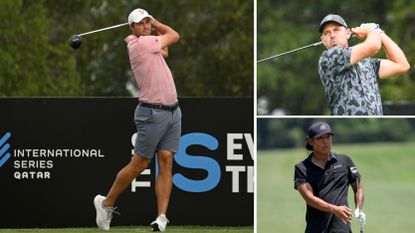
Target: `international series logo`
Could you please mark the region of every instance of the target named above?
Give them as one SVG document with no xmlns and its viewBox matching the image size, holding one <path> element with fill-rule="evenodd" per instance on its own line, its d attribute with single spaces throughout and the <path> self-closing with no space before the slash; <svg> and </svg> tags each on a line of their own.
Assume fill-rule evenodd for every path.
<svg viewBox="0 0 415 233">
<path fill-rule="evenodd" d="M 251 133 L 226 133 L 226 139 L 222 141 L 213 135 L 201 132 L 195 132 L 186 134 L 181 136 L 179 149 L 174 158 L 176 165 L 186 169 L 196 169 L 205 171 L 207 176 L 202 179 L 195 179 L 187 177 L 185 173 L 179 172 L 173 172 L 172 183 L 179 189 L 188 192 L 200 193 L 201 192 L 207 192 L 216 188 L 226 175 L 231 177 L 231 184 L 230 191 L 233 193 L 254 193 L 254 167 L 245 163 L 247 160 L 253 161 L 254 149 L 253 139 Z M 0 169 L 8 168 L 12 167 L 12 172 L 6 174 L 16 180 L 48 180 L 53 179 L 55 170 L 58 172 L 65 161 L 74 159 L 79 160 L 101 159 L 105 157 L 101 149 L 67 148 L 51 148 L 41 144 L 36 145 L 37 148 L 21 148 L 20 144 L 16 142 L 16 133 L 11 132 L 7 132 L 0 139 Z M 136 188 L 147 188 L 151 186 L 151 182 L 147 180 L 143 181 L 138 181 L 134 179 L 131 184 L 131 192 L 136 192 Z M 200 154 L 191 154 L 187 149 L 194 146 L 202 147 L 211 152 L 210 155 Z M 226 150 L 225 154 L 217 154 L 221 141 Z M 240 178 L 245 176 L 246 190 L 240 190 L 241 184 Z M 214 158 L 217 156 L 226 156 L 226 161 L 221 163 Z M 147 168 L 141 175 L 149 175 L 152 173 L 151 168 Z M 133 146 L 137 136 L 136 133 L 131 136 L 131 145 Z M 157 165 L 155 165 L 155 174 L 157 177 Z M 246 146 L 246 154 L 241 150 Z"/>
<path fill-rule="evenodd" d="M 9 147 L 10 149 L 10 144 L 6 141 L 11 137 L 11 133 L 10 132 L 6 132 L 8 133 L 4 134 L 0 140 L 0 167 L 1 167 L 10 159 L 11 155 L 8 151 Z"/>
<path fill-rule="evenodd" d="M 0 169 L 7 164 L 9 160 L 13 163 L 13 168 L 14 170 L 12 174 L 13 178 L 17 180 L 25 180 L 29 179 L 34 180 L 40 180 L 51 179 L 53 176 L 53 170 L 55 166 L 55 162 L 58 160 L 67 159 L 94 158 L 103 158 L 106 156 L 102 154 L 100 149 L 76 149 L 60 148 L 56 149 L 34 148 L 14 148 L 14 146 L 9 144 L 8 141 L 12 136 L 12 132 L 6 132 L 0 139 Z"/>
</svg>

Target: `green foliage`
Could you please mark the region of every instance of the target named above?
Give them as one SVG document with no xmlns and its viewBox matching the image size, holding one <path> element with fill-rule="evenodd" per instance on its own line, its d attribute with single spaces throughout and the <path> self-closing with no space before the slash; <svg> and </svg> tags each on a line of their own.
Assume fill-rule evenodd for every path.
<svg viewBox="0 0 415 233">
<path fill-rule="evenodd" d="M 402 142 L 412 140 L 415 136 L 415 120 L 411 118 L 391 118 L 385 119 L 369 118 L 357 119 L 359 118 L 338 119 L 332 118 L 328 119 L 298 118 L 280 118 L 270 119 L 267 118 L 258 120 L 257 128 L 258 142 L 258 149 L 284 148 L 297 147 L 303 147 L 305 143 L 305 136 L 308 128 L 313 122 L 320 121 L 324 121 L 331 125 L 334 135 L 333 141 L 334 145 L 338 144 L 347 143 L 385 142 Z"/>
<path fill-rule="evenodd" d="M 0 95 L 4 96 L 63 95 L 72 95 L 77 94 L 75 90 L 79 84 L 79 76 L 73 66 L 71 68 L 70 64 L 74 64 L 74 59 L 70 60 L 67 54 L 63 53 L 61 48 L 53 46 L 50 38 L 52 21 L 50 20 L 47 9 L 44 8 L 45 1 L 25 1 L 21 0 L 13 1 L 9 0 L 0 2 L 0 17 L 4 20 L 1 24 L 0 44 L 2 44 L 2 52 L 0 56 Z M 66 59 L 69 63 L 65 64 Z"/>
<path fill-rule="evenodd" d="M 0 44 L 2 45 L 0 57 L 0 96 L 122 96 L 131 95 L 131 89 L 136 89 L 135 80 L 130 67 L 124 38 L 130 34 L 128 27 L 119 28 L 84 36 L 81 48 L 74 51 L 69 45 L 69 39 L 72 35 L 94 30 L 126 22 L 128 14 L 134 9 L 140 7 L 147 10 L 156 18 L 170 26 L 180 33 L 182 39 L 170 48 L 167 61 L 173 73 L 179 95 L 184 96 L 253 96 L 253 1 L 237 0 L 216 0 L 208 1 L 186 0 L 169 1 L 155 0 L 122 0 L 118 1 L 96 0 L 75 0 L 71 1 L 61 0 L 2 0 L 0 4 L 0 15 L 3 20 L 1 24 Z"/>
<path fill-rule="evenodd" d="M 175 51 L 179 54 L 179 58 L 171 63 L 173 67 L 176 67 L 175 72 L 176 77 L 184 77 L 179 80 L 182 91 L 186 95 L 203 95 L 212 96 L 216 95 L 233 96 L 242 94 L 248 96 L 253 96 L 253 2 L 236 0 L 226 1 L 219 0 L 207 1 L 210 4 L 197 4 L 193 1 L 181 0 L 182 6 L 179 8 L 184 8 L 184 13 L 183 17 L 179 17 L 179 22 L 182 21 L 184 26 L 178 29 L 182 36 L 182 42 Z"/>
<path fill-rule="evenodd" d="M 257 48 L 258 60 L 276 54 L 316 42 L 321 39 L 317 29 L 322 18 L 329 13 L 341 14 L 351 27 L 357 26 L 364 22 L 375 22 L 380 24 L 382 29 L 401 47 L 410 62 L 415 59 L 415 43 L 413 39 L 415 12 L 415 2 L 403 0 L 397 1 L 360 1 L 356 0 L 344 1 L 311 1 L 305 2 L 301 0 L 284 1 L 260 0 L 257 4 Z M 257 64 L 257 98 L 265 99 L 268 104 L 266 111 L 260 114 L 271 114 L 276 109 L 281 109 L 287 114 L 329 114 L 324 95 L 324 89 L 321 83 L 318 72 L 318 59 L 324 49 L 323 47 L 313 47 L 263 63 Z M 411 71 L 406 74 L 379 81 L 383 101 L 415 101 L 415 76 L 412 68 Z M 359 42 L 355 39 L 351 39 L 351 45 Z M 384 54 L 380 53 L 378 57 L 385 58 Z"/>
</svg>

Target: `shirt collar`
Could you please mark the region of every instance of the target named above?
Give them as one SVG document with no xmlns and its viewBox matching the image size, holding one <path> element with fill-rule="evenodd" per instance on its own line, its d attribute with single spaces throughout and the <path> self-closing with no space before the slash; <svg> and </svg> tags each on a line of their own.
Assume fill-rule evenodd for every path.
<svg viewBox="0 0 415 233">
<path fill-rule="evenodd" d="M 328 161 L 329 162 L 331 162 L 332 159 L 334 163 L 335 161 L 336 163 L 337 159 L 336 154 L 332 152 L 329 154 Z M 311 159 L 313 155 L 313 151 L 308 157 L 307 160 L 311 162 Z"/>
</svg>

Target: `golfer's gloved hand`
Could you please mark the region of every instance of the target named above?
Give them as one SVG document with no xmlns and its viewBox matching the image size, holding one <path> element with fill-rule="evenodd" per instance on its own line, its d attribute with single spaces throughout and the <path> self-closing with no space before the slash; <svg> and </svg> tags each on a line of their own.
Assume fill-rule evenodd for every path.
<svg viewBox="0 0 415 233">
<path fill-rule="evenodd" d="M 366 216 L 363 212 L 363 211 L 358 208 L 356 208 L 354 213 L 356 218 L 361 226 L 365 225 L 366 217 Z"/>
<path fill-rule="evenodd" d="M 363 23 L 359 26 L 362 27 L 367 27 L 372 29 L 379 33 L 383 33 L 384 31 L 380 28 L 379 24 L 373 23 Z"/>
</svg>

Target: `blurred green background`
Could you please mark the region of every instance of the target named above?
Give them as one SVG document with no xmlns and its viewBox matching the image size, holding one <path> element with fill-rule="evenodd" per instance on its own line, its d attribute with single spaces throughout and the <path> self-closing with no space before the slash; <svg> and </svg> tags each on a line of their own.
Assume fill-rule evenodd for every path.
<svg viewBox="0 0 415 233">
<path fill-rule="evenodd" d="M 306 204 L 302 197 L 293 187 L 294 165 L 307 157 L 307 151 L 303 148 L 305 131 L 311 123 L 320 120 L 328 121 L 335 133 L 332 151 L 348 155 L 352 158 L 362 175 L 365 191 L 365 204 L 363 209 L 367 216 L 367 223 L 364 228 L 365 232 L 387 233 L 394 232 L 412 232 L 415 227 L 413 216 L 415 209 L 415 203 L 412 199 L 415 195 L 415 157 L 414 118 L 404 119 L 400 118 L 386 119 L 363 119 L 359 118 L 349 119 L 322 119 L 304 118 L 298 119 L 277 118 L 273 119 L 258 119 L 258 124 L 269 125 L 271 130 L 264 134 L 264 128 L 258 128 L 258 140 L 267 140 L 274 137 L 274 146 L 258 145 L 257 160 L 257 233 L 289 232 L 304 232 Z M 294 131 L 302 132 L 302 137 L 298 137 L 299 143 L 290 146 L 274 135 L 288 136 Z M 354 211 L 353 191 L 349 187 L 349 204 Z M 355 218 L 352 223 L 352 232 L 359 232 L 359 226 Z M 386 134 L 400 134 L 404 137 L 397 138 L 393 136 L 388 139 L 384 138 Z M 370 129 L 376 125 L 380 126 L 381 130 L 376 133 Z M 405 131 L 398 125 L 407 125 Z M 357 127 L 361 128 L 360 133 Z"/>
<path fill-rule="evenodd" d="M 350 27 L 354 27 L 366 22 L 374 22 L 380 24 L 381 28 L 399 45 L 406 55 L 409 62 L 412 66 L 411 70 L 406 74 L 379 81 L 382 99 L 384 103 L 413 103 L 415 99 L 415 72 L 413 68 L 415 56 L 415 27 L 413 23 L 415 19 L 415 1 L 407 0 L 386 1 L 370 0 L 366 1 L 356 0 L 341 1 L 325 0 L 313 1 L 293 0 L 289 1 L 273 0 L 257 0 L 257 60 L 320 41 L 320 35 L 318 31 L 319 24 L 323 17 L 330 13 L 339 14 L 344 18 Z M 324 95 L 324 89 L 321 83 L 318 72 L 318 60 L 324 49 L 324 45 L 304 50 L 272 60 L 257 65 L 257 89 L 258 105 L 257 110 L 258 114 L 322 115 L 329 114 Z M 349 46 L 360 42 L 356 39 L 350 39 Z M 376 57 L 386 58 L 385 54 L 382 50 Z"/>
<path fill-rule="evenodd" d="M 122 0 L 116 1 L 99 0 L 0 0 L 0 43 L 1 47 L 0 60 L 0 96 L 137 96 L 136 84 L 130 67 L 124 38 L 131 33 L 127 26 L 84 36 L 81 48 L 74 51 L 69 45 L 69 38 L 73 35 L 127 22 L 128 15 L 134 8 L 143 8 L 160 21 L 170 26 L 180 33 L 182 39 L 170 48 L 167 62 L 172 70 L 179 96 L 253 96 L 253 0 L 212 0 L 208 1 L 186 0 L 165 1 L 161 0 Z"/>
</svg>

